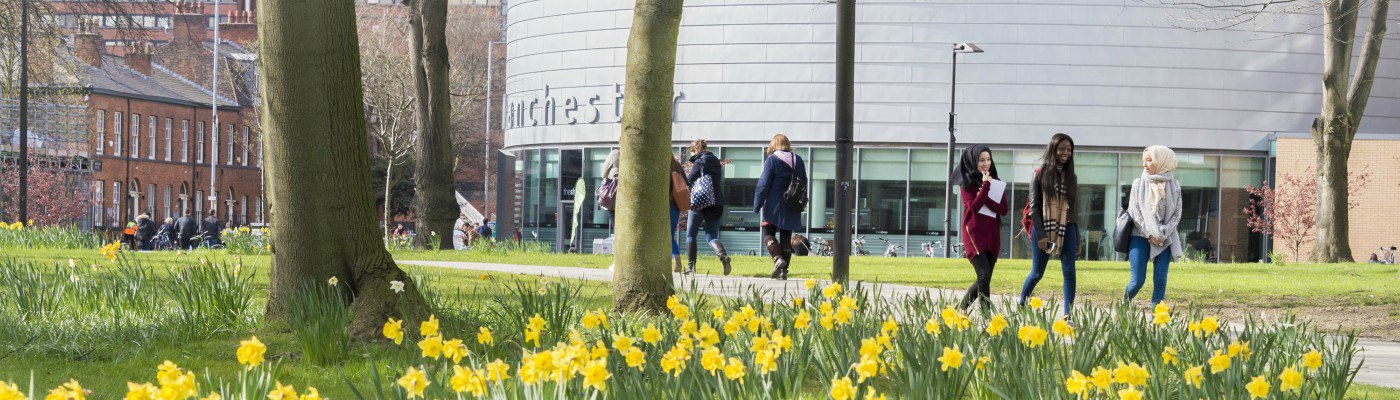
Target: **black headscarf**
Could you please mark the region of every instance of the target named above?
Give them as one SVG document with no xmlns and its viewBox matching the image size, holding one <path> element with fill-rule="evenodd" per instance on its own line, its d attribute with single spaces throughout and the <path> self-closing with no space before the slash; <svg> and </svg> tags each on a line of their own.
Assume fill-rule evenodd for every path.
<svg viewBox="0 0 1400 400">
<path fill-rule="evenodd" d="M 986 145 L 980 144 L 973 144 L 964 149 L 957 165 L 955 165 L 950 175 L 950 180 L 951 184 L 959 186 L 969 191 L 975 191 L 980 187 L 982 179 L 982 174 L 977 167 L 980 155 L 983 151 L 990 153 L 990 149 Z M 993 179 L 999 179 L 994 159 L 989 171 Z"/>
</svg>

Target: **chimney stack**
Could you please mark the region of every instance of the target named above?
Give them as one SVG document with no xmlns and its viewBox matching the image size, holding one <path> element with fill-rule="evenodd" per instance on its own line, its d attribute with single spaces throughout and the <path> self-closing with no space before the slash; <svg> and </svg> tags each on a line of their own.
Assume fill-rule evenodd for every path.
<svg viewBox="0 0 1400 400">
<path fill-rule="evenodd" d="M 79 32 L 75 34 L 73 38 L 75 55 L 83 61 L 95 67 L 101 68 L 102 64 L 102 55 L 104 47 L 101 35 L 95 31 L 90 24 L 79 24 Z"/>
<path fill-rule="evenodd" d="M 208 16 L 203 13 L 200 5 L 182 1 L 176 4 L 176 12 L 172 17 L 172 39 L 177 42 L 186 41 L 191 41 L 197 43 L 201 43 L 207 39 Z"/>
<path fill-rule="evenodd" d="M 152 75 L 151 52 L 151 44 L 147 42 L 134 43 L 131 51 L 126 54 L 126 62 L 128 66 L 139 73 L 148 77 Z"/>
<path fill-rule="evenodd" d="M 228 14 L 228 22 L 220 24 L 220 39 L 246 46 L 257 40 L 257 29 L 252 13 L 245 11 L 235 11 Z"/>
</svg>

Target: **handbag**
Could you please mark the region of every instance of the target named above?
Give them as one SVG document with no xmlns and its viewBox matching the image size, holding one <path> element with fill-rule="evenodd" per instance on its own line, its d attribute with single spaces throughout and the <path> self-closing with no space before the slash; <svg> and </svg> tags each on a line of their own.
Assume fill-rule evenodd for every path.
<svg viewBox="0 0 1400 400">
<path fill-rule="evenodd" d="M 675 172 L 671 172 L 671 190 L 672 198 L 678 210 L 682 212 L 690 210 L 691 206 L 691 194 L 683 176 Z"/>
<path fill-rule="evenodd" d="M 1135 229 L 1135 226 L 1129 213 L 1125 209 L 1120 212 L 1117 221 L 1113 241 L 1114 248 L 1117 252 L 1128 253 L 1130 248 L 1132 238 L 1132 234 Z"/>
<path fill-rule="evenodd" d="M 692 187 L 690 195 L 691 208 L 697 210 L 708 208 L 716 204 L 716 198 L 714 190 L 713 179 L 709 174 L 701 174 Z"/>
<path fill-rule="evenodd" d="M 598 206 L 606 210 L 614 210 L 617 194 L 618 179 L 614 178 L 606 179 L 598 190 L 597 197 Z"/>
<path fill-rule="evenodd" d="M 1133 231 L 1135 230 L 1135 225 L 1125 205 L 1121 210 L 1117 218 L 1113 241 L 1114 248 L 1117 252 L 1128 253 L 1131 245 Z M 1131 187 L 1127 193 L 1127 197 L 1131 198 Z"/>
</svg>

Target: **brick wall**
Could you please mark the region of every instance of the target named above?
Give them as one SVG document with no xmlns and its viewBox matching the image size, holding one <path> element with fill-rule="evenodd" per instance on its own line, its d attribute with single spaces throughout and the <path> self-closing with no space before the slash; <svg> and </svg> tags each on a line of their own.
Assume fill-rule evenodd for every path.
<svg viewBox="0 0 1400 400">
<path fill-rule="evenodd" d="M 1349 162 L 1349 170 L 1356 174 L 1370 172 L 1369 182 L 1364 190 L 1352 199 L 1360 204 L 1349 213 L 1350 245 L 1355 260 L 1363 262 L 1380 247 L 1400 246 L 1400 228 L 1395 225 L 1397 214 L 1393 206 L 1395 199 L 1400 198 L 1400 140 L 1355 140 Z M 1280 138 L 1277 142 L 1277 177 L 1285 174 L 1300 175 L 1316 164 L 1315 147 L 1311 138 Z M 1304 244 L 1301 257 L 1306 260 L 1311 254 L 1311 244 Z M 1274 250 L 1285 251 L 1285 247 L 1274 241 Z"/>
<path fill-rule="evenodd" d="M 205 156 L 203 163 L 197 163 L 198 121 L 206 123 L 206 136 L 212 119 L 208 108 L 104 95 L 91 95 L 89 101 L 92 129 L 97 132 L 96 116 L 105 115 L 102 134 L 90 135 L 93 147 L 102 146 L 102 155 L 92 155 L 93 159 L 101 162 L 101 170 L 94 172 L 93 182 L 102 184 L 102 197 L 99 202 L 105 220 L 114 223 L 135 218 L 124 211 L 130 209 L 130 197 L 123 193 L 120 209 L 113 206 L 112 182 L 123 182 L 122 192 L 132 191 L 126 182 L 140 181 L 140 212 L 151 212 L 156 219 L 166 217 L 164 191 L 168 185 L 171 189 L 170 214 L 179 214 L 181 188 L 185 188 L 188 198 L 193 199 L 195 191 L 209 192 L 209 164 L 213 142 L 207 135 L 204 140 Z M 220 195 L 220 219 L 225 220 L 229 190 L 233 192 L 235 222 L 254 222 L 258 219 L 257 202 L 265 199 L 261 192 L 261 181 L 256 148 L 259 139 L 253 129 L 249 131 L 249 166 L 243 166 L 243 132 L 245 117 L 235 110 L 221 110 L 217 182 Z M 120 156 L 115 155 L 115 112 L 122 112 L 122 149 Z M 132 157 L 131 117 L 140 114 L 138 152 Z M 228 165 L 227 128 L 230 123 L 235 125 L 234 165 Z M 151 116 L 157 117 L 155 157 L 151 157 L 149 122 Z M 171 151 L 167 160 L 165 121 L 171 119 L 169 146 Z M 184 121 L 189 121 L 189 143 L 183 141 L 182 126 Z M 188 161 L 182 161 L 182 149 L 189 148 Z M 209 209 L 208 201 L 201 198 L 203 211 Z M 247 214 L 243 213 L 243 199 L 247 196 Z M 155 184 L 156 191 L 151 194 L 148 187 Z M 105 140 L 98 144 L 98 137 Z"/>
</svg>

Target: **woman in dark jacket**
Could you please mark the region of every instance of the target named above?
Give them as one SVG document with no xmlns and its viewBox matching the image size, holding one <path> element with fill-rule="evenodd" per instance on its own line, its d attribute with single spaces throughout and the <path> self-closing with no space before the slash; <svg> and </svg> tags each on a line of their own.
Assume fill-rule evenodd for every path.
<svg viewBox="0 0 1400 400">
<path fill-rule="evenodd" d="M 794 178 L 804 185 L 809 183 L 803 159 L 791 151 L 789 139 L 784 134 L 776 134 L 768 147 L 768 155 L 764 163 L 763 169 L 757 184 L 754 203 L 754 211 L 762 215 L 762 240 L 774 262 L 774 269 L 771 275 L 773 279 L 786 280 L 792 254 L 791 237 L 793 231 L 802 229 L 801 209 L 796 209 L 789 205 L 784 196 Z"/>
<path fill-rule="evenodd" d="M 1004 190 L 994 199 L 989 196 L 993 181 L 999 177 L 989 148 L 981 144 L 974 144 L 964 150 L 960 161 L 950 176 L 951 183 L 960 187 L 963 207 L 961 234 L 965 255 L 973 265 L 977 280 L 968 288 L 959 308 L 966 310 L 974 300 L 979 300 L 984 311 L 990 311 L 990 280 L 1001 249 L 1000 218 L 1009 211 Z M 989 216 L 979 212 L 984 206 L 997 216 Z"/>
<path fill-rule="evenodd" d="M 1063 133 L 1055 133 L 1042 158 L 1042 165 L 1036 169 L 1030 185 L 1028 209 L 1032 221 L 1030 235 L 1032 246 L 1032 267 L 1023 285 L 1020 297 L 1020 304 L 1025 305 L 1032 292 L 1042 277 L 1050 259 L 1054 257 L 1060 259 L 1064 283 L 1064 316 L 1071 313 L 1076 290 L 1075 263 L 1079 250 L 1075 208 L 1077 196 L 1077 180 L 1073 160 L 1074 144 L 1072 138 Z"/>
<path fill-rule="evenodd" d="M 709 189 L 714 198 L 714 205 L 697 210 L 694 203 L 688 213 L 686 242 L 687 246 L 687 273 L 694 273 L 696 264 L 697 252 L 696 237 L 700 228 L 704 228 L 707 241 L 723 265 L 723 275 L 729 275 L 731 271 L 731 262 L 719 237 L 721 221 L 724 213 L 723 176 L 721 161 L 707 150 L 707 142 L 703 139 L 695 139 L 690 146 L 690 160 L 691 166 L 686 178 L 693 192 L 699 190 L 697 183 L 703 177 L 708 178 L 710 185 Z"/>
</svg>

